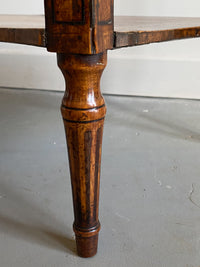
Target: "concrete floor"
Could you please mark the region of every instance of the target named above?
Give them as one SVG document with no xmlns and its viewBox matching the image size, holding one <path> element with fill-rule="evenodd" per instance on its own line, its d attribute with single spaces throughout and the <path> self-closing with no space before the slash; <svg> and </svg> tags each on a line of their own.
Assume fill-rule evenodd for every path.
<svg viewBox="0 0 200 267">
<path fill-rule="evenodd" d="M 0 89 L 0 267 L 62 267 L 66 266 L 101 267 L 107 266 L 154 267 L 200 267 L 200 101 L 140 98 L 128 97 L 105 96 L 108 109 L 104 134 L 101 185 L 100 219 L 102 226 L 99 243 L 99 250 L 96 256 L 90 259 L 77 258 L 72 227 L 73 215 L 70 182 L 63 126 L 59 110 L 62 93 Z"/>
</svg>

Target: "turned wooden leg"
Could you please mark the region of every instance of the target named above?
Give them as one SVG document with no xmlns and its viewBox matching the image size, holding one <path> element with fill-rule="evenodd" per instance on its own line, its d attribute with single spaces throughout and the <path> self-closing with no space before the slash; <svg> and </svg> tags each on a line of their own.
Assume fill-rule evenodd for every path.
<svg viewBox="0 0 200 267">
<path fill-rule="evenodd" d="M 76 237 L 77 251 L 80 257 L 90 257 L 96 254 L 98 242 L 98 233 L 100 229 L 100 224 L 98 218 L 99 188 L 102 138 L 104 119 L 106 111 L 105 103 L 100 91 L 100 81 L 101 75 L 106 65 L 106 53 L 92 55 L 78 55 L 58 54 L 58 64 L 65 78 L 66 84 L 66 91 L 62 103 L 61 110 L 65 127 L 68 150 L 71 178 L 75 221 L 73 227 Z"/>
</svg>

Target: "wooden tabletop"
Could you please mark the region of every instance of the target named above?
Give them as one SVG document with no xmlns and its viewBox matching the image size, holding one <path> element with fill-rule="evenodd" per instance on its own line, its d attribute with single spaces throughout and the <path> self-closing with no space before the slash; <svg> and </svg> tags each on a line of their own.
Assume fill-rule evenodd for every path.
<svg viewBox="0 0 200 267">
<path fill-rule="evenodd" d="M 120 17 L 116 16 L 114 20 L 114 48 L 117 48 L 129 46 L 133 46 L 146 44 L 154 42 L 160 42 L 178 39 L 200 37 L 200 18 L 160 17 L 131 17 L 133 16 Z M 9 42 L 40 46 L 45 46 L 45 20 L 43 15 L 0 15 L 0 42 Z"/>
<path fill-rule="evenodd" d="M 115 33 L 115 38 L 114 47 L 118 48 L 126 46 L 132 46 L 146 44 L 156 42 L 160 42 L 178 39 L 200 37 L 200 18 L 172 17 L 141 17 L 123 16 L 121 17 L 115 17 L 114 27 Z"/>
<path fill-rule="evenodd" d="M 0 41 L 2 42 L 6 42 L 24 44 L 37 46 L 44 47 L 46 46 L 45 41 L 45 24 L 44 15 L 0 15 Z"/>
</svg>

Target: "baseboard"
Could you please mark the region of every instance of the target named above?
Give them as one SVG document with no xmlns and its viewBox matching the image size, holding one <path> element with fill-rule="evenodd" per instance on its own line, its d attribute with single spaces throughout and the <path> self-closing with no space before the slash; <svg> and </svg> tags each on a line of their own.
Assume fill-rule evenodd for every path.
<svg viewBox="0 0 200 267">
<path fill-rule="evenodd" d="M 163 97 L 189 98 L 200 99 L 200 77 L 199 73 L 200 59 L 192 60 L 188 58 L 181 59 L 171 58 L 146 58 L 141 56 L 121 57 L 117 57 L 114 52 L 109 54 L 108 66 L 105 71 L 102 78 L 102 92 L 108 94 L 131 95 L 140 96 Z M 13 45 L 0 47 L 0 87 L 9 87 L 46 90 L 64 91 L 64 80 L 61 73 L 56 64 L 56 58 L 55 54 L 47 53 L 45 49 L 28 48 Z"/>
</svg>

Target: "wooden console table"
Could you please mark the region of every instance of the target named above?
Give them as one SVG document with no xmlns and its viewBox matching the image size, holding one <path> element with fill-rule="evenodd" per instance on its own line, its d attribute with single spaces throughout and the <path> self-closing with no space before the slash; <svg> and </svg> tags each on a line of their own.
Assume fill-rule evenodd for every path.
<svg viewBox="0 0 200 267">
<path fill-rule="evenodd" d="M 45 0 L 45 16 L 0 15 L 0 41 L 45 47 L 48 51 L 57 53 L 57 60 L 66 82 L 66 91 L 62 101 L 61 110 L 65 128 L 69 158 L 75 219 L 73 227 L 76 236 L 77 250 L 78 254 L 83 257 L 90 257 L 96 254 L 100 227 L 98 214 L 101 150 L 104 120 L 106 113 L 106 106 L 100 90 L 100 80 L 107 61 L 107 50 L 158 42 L 188 38 L 200 37 L 200 18 L 147 17 L 113 17 L 113 0 Z"/>
</svg>

